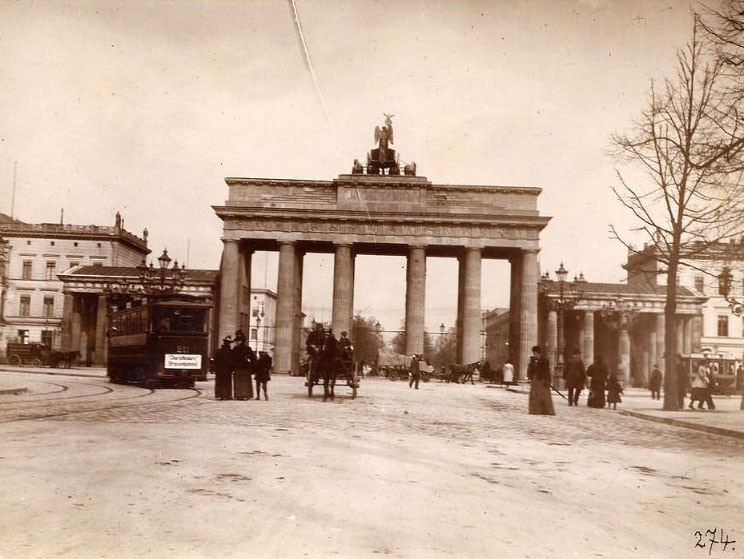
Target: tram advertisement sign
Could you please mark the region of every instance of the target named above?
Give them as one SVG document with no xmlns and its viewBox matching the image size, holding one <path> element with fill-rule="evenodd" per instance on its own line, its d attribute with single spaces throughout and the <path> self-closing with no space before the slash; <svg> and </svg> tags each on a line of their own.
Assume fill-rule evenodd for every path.
<svg viewBox="0 0 744 559">
<path fill-rule="evenodd" d="M 175 354 L 165 353 L 165 362 L 164 367 L 167 369 L 201 369 L 202 361 L 202 356 L 199 354 Z"/>
</svg>

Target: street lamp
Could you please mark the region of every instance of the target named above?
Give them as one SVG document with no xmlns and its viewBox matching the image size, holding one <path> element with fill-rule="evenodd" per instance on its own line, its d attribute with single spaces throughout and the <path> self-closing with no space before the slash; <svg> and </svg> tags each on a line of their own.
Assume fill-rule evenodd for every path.
<svg viewBox="0 0 744 559">
<path fill-rule="evenodd" d="M 547 271 L 541 276 L 539 283 L 539 289 L 547 305 L 548 310 L 555 310 L 558 316 L 557 333 L 558 346 L 554 373 L 557 379 L 561 377 L 564 361 L 564 326 L 565 312 L 573 308 L 583 295 L 587 282 L 582 272 L 570 282 L 566 281 L 569 274 L 562 261 L 555 273 L 557 281 L 553 281 Z"/>
<path fill-rule="evenodd" d="M 741 316 L 744 311 L 744 304 L 730 296 L 731 287 L 733 282 L 733 275 L 729 266 L 724 266 L 721 272 L 718 276 L 719 286 L 719 294 L 724 297 L 724 298 L 729 305 L 732 313 L 736 316 Z"/>
<path fill-rule="evenodd" d="M 155 268 L 152 261 L 148 267 L 144 258 L 141 263 L 137 268 L 139 278 L 142 288 L 146 294 L 171 294 L 180 290 L 185 285 L 186 272 L 185 265 L 179 266 L 177 260 L 173 262 L 173 266 L 169 268 L 171 260 L 167 253 L 167 249 L 164 249 L 162 254 L 157 260 L 159 264 L 159 269 Z"/>
<path fill-rule="evenodd" d="M 261 321 L 265 316 L 264 305 L 264 301 L 258 301 L 257 296 L 254 296 L 255 307 L 253 310 L 253 314 L 256 318 L 256 352 L 260 351 L 259 350 L 259 340 Z M 265 345 L 265 338 L 264 343 Z"/>
</svg>

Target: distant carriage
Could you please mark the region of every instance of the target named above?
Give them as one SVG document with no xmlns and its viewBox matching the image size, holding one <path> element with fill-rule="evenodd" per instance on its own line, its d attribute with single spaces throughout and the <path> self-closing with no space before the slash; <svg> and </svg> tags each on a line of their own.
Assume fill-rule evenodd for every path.
<svg viewBox="0 0 744 559">
<path fill-rule="evenodd" d="M 447 375 L 445 380 L 448 382 L 461 383 L 465 384 L 468 380 L 474 385 L 474 375 L 479 372 L 481 365 L 480 360 L 475 362 L 466 364 L 450 364 L 447 370 Z"/>
</svg>

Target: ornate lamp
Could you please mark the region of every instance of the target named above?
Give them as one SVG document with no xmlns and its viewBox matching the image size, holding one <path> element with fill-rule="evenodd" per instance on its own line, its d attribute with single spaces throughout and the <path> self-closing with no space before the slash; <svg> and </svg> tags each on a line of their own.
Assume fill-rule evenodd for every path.
<svg viewBox="0 0 744 559">
<path fill-rule="evenodd" d="M 735 316 L 741 316 L 744 311 L 744 304 L 730 296 L 731 287 L 733 282 L 733 275 L 729 266 L 724 266 L 718 277 L 719 285 L 719 293 L 729 304 L 731 311 Z"/>
<path fill-rule="evenodd" d="M 141 263 L 137 268 L 140 283 L 145 293 L 149 295 L 164 294 L 171 294 L 180 290 L 185 285 L 186 273 L 185 265 L 179 266 L 177 261 L 174 261 L 173 266 L 169 268 L 171 260 L 167 253 L 167 249 L 164 249 L 160 257 L 158 257 L 159 269 L 155 268 L 152 261 L 148 267 L 144 258 Z"/>
<path fill-rule="evenodd" d="M 564 350 L 564 316 L 566 311 L 572 309 L 582 298 L 587 282 L 582 272 L 569 283 L 567 280 L 569 273 L 561 260 L 559 268 L 555 272 L 557 282 L 553 288 L 554 282 L 547 271 L 541 276 L 539 283 L 539 290 L 545 301 L 549 310 L 557 310 L 558 318 L 558 328 L 557 337 L 558 344 L 555 371 L 555 375 L 561 376 L 563 366 Z"/>
</svg>

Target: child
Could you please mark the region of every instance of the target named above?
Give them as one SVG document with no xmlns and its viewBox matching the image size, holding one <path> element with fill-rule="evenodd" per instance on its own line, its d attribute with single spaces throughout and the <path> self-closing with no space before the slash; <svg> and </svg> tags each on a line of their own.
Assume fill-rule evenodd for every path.
<svg viewBox="0 0 744 559">
<path fill-rule="evenodd" d="M 612 374 L 608 380 L 607 389 L 607 398 L 608 408 L 616 409 L 617 403 L 622 402 L 621 396 L 619 395 L 623 393 L 623 388 L 619 383 L 615 374 Z"/>
</svg>

